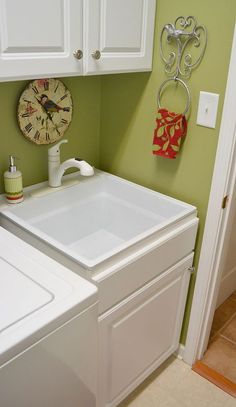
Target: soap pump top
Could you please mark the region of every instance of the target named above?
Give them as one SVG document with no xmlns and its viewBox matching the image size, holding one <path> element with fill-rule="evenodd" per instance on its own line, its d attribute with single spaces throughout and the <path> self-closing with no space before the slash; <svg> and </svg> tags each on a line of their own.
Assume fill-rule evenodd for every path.
<svg viewBox="0 0 236 407">
<path fill-rule="evenodd" d="M 15 157 L 11 155 L 9 155 L 9 172 L 16 172 L 17 170 L 15 163 Z"/>
</svg>

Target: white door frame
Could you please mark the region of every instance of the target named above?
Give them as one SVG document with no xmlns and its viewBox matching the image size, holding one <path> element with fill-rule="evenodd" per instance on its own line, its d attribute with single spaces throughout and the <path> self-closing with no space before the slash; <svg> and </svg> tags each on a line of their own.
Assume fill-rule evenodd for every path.
<svg viewBox="0 0 236 407">
<path fill-rule="evenodd" d="M 199 263 L 196 281 L 185 349 L 183 355 L 183 360 L 187 363 L 192 365 L 197 359 L 201 359 L 208 343 L 210 331 L 214 314 L 220 284 L 225 253 L 229 236 L 230 222 L 234 208 L 236 199 L 236 92 L 236 26 L 235 28 L 230 63 L 220 130 L 214 170 L 213 175 L 207 214 Z M 222 201 L 225 195 L 229 196 L 226 208 L 222 210 Z"/>
</svg>

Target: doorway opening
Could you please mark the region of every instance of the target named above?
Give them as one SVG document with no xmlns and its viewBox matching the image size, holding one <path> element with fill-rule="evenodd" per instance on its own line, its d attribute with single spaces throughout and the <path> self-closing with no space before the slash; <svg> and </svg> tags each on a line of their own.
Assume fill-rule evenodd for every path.
<svg viewBox="0 0 236 407">
<path fill-rule="evenodd" d="M 198 360 L 202 359 L 208 346 L 209 338 L 212 338 L 211 329 L 216 325 L 212 325 L 215 312 L 226 299 L 221 292 L 222 286 L 231 285 L 235 277 L 234 273 L 236 269 L 236 237 L 230 235 L 236 233 L 236 127 L 236 117 L 235 113 L 236 99 L 236 29 L 235 29 L 224 104 L 218 145 L 213 176 L 207 215 L 200 258 L 189 325 L 187 339 L 183 357 L 184 361 L 192 365 Z M 228 296 L 232 294 L 236 288 L 231 287 L 233 291 L 228 293 Z"/>
</svg>

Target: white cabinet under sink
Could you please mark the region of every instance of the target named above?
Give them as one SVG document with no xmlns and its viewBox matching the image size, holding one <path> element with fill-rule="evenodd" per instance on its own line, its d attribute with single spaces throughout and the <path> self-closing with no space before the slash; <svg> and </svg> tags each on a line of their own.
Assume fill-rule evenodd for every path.
<svg viewBox="0 0 236 407">
<path fill-rule="evenodd" d="M 45 77 L 107 73 L 140 71 L 151 70 L 152 62 L 153 38 L 156 0 L 41 0 L 37 3 L 30 0 L 0 0 L 0 81 L 26 78 Z"/>
<path fill-rule="evenodd" d="M 181 261 L 116 305 L 99 318 L 100 355 L 99 366 L 99 407 L 115 407 L 156 368 L 178 348 L 180 332 L 188 288 L 193 253 Z"/>
</svg>

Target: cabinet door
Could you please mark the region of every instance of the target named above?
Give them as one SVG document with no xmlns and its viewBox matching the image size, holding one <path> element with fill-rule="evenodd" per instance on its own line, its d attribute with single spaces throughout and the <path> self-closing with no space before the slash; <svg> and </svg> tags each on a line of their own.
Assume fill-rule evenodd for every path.
<svg viewBox="0 0 236 407">
<path fill-rule="evenodd" d="M 86 48 L 88 53 L 85 64 L 85 69 L 87 73 L 106 73 L 123 72 L 144 71 L 151 70 L 152 65 L 153 40 L 156 0 L 88 0 L 85 4 L 85 16 L 88 23 L 85 36 L 87 44 Z"/>
<path fill-rule="evenodd" d="M 73 52 L 78 49 L 82 49 L 82 0 L 42 0 L 38 1 L 26 0 L 0 0 L 0 80 L 4 81 L 25 78 L 33 78 L 81 74 L 82 70 L 82 60 L 77 59 L 73 56 Z"/>
<path fill-rule="evenodd" d="M 193 254 L 186 258 L 149 283 L 99 318 L 100 342 L 100 370 L 99 374 L 100 406 L 114 407 L 178 348 L 180 331 L 182 323 L 190 275 L 188 268 L 192 263 Z"/>
</svg>

